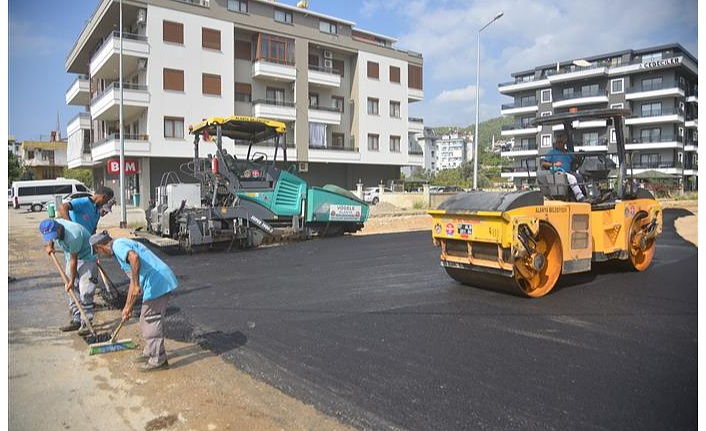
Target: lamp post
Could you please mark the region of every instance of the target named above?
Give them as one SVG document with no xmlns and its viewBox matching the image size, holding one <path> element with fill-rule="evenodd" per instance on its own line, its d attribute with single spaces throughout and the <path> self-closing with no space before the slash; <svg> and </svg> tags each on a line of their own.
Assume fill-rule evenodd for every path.
<svg viewBox="0 0 706 431">
<path fill-rule="evenodd" d="M 496 14 L 494 18 L 478 30 L 477 43 L 477 59 L 476 82 L 476 108 L 475 129 L 473 146 L 474 144 L 474 153 L 473 158 L 474 162 L 473 171 L 473 189 L 476 190 L 477 188 L 478 153 L 479 141 L 478 143 L 479 135 L 479 85 L 480 63 L 480 33 L 491 24 L 502 17 L 505 14 L 501 11 Z"/>
<path fill-rule="evenodd" d="M 119 226 L 122 228 L 127 228 L 126 213 L 125 190 L 125 173 L 124 140 L 124 131 L 123 118 L 124 112 L 123 108 L 124 100 L 123 63 L 123 2 L 120 0 L 119 7 L 120 11 L 119 24 L 120 47 L 119 52 L 119 84 L 120 92 L 119 115 L 119 136 L 120 144 L 119 167 L 120 172 L 119 177 L 120 199 L 121 217 Z"/>
</svg>

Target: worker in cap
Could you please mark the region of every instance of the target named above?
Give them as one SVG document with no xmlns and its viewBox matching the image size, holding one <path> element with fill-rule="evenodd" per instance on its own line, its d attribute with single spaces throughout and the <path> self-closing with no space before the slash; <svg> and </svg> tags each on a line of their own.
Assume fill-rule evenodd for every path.
<svg viewBox="0 0 706 431">
<path fill-rule="evenodd" d="M 45 251 L 50 254 L 55 252 L 55 247 L 62 249 L 66 258 L 65 271 L 69 282 L 65 285 L 66 292 L 73 289 L 83 308 L 89 321 L 92 323 L 94 310 L 94 295 L 98 280 L 98 272 L 96 262 L 97 258 L 89 245 L 90 233 L 81 225 L 68 220 L 51 218 L 42 221 L 38 227 L 45 243 Z M 72 297 L 68 295 L 69 310 L 72 317 L 68 325 L 59 328 L 62 332 L 76 331 L 82 336 L 90 334 L 88 326 L 81 318 L 80 312 Z"/>
<path fill-rule="evenodd" d="M 82 225 L 92 234 L 96 232 L 98 223 L 101 217 L 110 212 L 115 202 L 113 189 L 106 187 L 99 187 L 92 196 L 72 199 L 71 201 L 63 203 L 58 210 L 58 216 L 64 219 L 76 222 Z"/>
<path fill-rule="evenodd" d="M 92 236 L 89 242 L 94 252 L 103 257 L 114 256 L 122 269 L 126 272 L 130 279 L 126 302 L 122 312 L 122 318 L 125 322 L 131 317 L 134 306 L 138 298 L 142 296 L 142 303 L 140 315 L 140 328 L 145 344 L 143 351 L 135 358 L 135 362 L 144 363 L 141 371 L 153 371 L 167 369 L 169 366 L 166 353 L 164 339 L 164 321 L 170 292 L 178 287 L 178 282 L 171 268 L 144 245 L 136 241 L 126 238 L 112 239 L 107 232 L 103 231 Z"/>
</svg>

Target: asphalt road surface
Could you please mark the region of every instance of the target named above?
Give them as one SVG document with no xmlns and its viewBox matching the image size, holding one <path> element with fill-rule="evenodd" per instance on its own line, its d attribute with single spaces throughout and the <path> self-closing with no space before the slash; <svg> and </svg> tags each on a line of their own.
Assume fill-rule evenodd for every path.
<svg viewBox="0 0 706 431">
<path fill-rule="evenodd" d="M 651 268 L 642 273 L 629 272 L 603 264 L 590 273 L 565 277 L 548 297 L 532 300 L 460 285 L 445 275 L 428 232 L 361 236 L 308 241 L 244 252 L 164 256 L 182 282 L 168 312 L 167 336 L 177 339 L 196 340 L 245 371 L 357 428 L 379 430 L 688 430 L 697 428 L 698 368 L 697 249 L 674 233 L 674 217 L 688 213 L 678 209 L 665 209 L 663 230 Z"/>
</svg>

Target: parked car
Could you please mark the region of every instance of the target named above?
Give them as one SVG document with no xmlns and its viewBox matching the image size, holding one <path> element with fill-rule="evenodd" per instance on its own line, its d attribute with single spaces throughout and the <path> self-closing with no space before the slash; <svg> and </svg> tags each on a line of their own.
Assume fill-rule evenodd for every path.
<svg viewBox="0 0 706 431">
<path fill-rule="evenodd" d="M 379 187 L 368 187 L 364 189 L 364 193 L 363 200 L 368 203 L 375 205 L 379 202 Z M 390 193 L 393 191 L 389 188 L 383 186 L 383 193 Z"/>
</svg>

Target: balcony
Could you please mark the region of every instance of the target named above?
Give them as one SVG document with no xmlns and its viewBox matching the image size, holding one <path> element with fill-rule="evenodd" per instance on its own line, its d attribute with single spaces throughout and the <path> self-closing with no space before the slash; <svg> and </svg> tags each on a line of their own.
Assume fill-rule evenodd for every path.
<svg viewBox="0 0 706 431">
<path fill-rule="evenodd" d="M 346 162 L 361 161 L 361 155 L 358 148 L 352 142 L 348 145 L 344 146 L 331 146 L 330 143 L 325 146 L 317 146 L 309 144 L 308 158 L 310 162 Z"/>
<path fill-rule="evenodd" d="M 92 56 L 90 63 L 90 74 L 92 78 L 109 79 L 113 79 L 118 78 L 119 63 L 120 57 L 120 31 L 113 31 L 110 36 L 96 52 Z M 131 75 L 140 68 L 145 59 L 149 57 L 150 51 L 146 36 L 129 33 L 123 33 L 123 76 Z"/>
<path fill-rule="evenodd" d="M 588 78 L 607 77 L 607 67 L 603 65 L 596 65 L 592 64 L 586 67 L 573 65 L 556 70 L 551 70 L 547 72 L 547 78 L 551 84 L 567 81 L 583 80 Z"/>
<path fill-rule="evenodd" d="M 501 178 L 506 178 L 525 177 L 523 178 L 532 177 L 536 177 L 537 166 L 533 165 L 528 166 L 519 166 L 501 167 Z"/>
<path fill-rule="evenodd" d="M 93 120 L 109 121 L 113 120 L 115 121 L 119 120 L 120 109 L 120 83 L 114 82 L 101 93 L 98 94 L 92 99 L 90 109 Z M 126 84 L 123 91 L 123 98 L 124 118 L 132 118 L 137 116 L 149 106 L 150 96 L 145 85 Z"/>
<path fill-rule="evenodd" d="M 92 159 L 96 162 L 104 160 L 108 158 L 120 155 L 120 133 L 114 133 L 101 140 L 91 143 L 91 151 Z M 123 136 L 124 144 L 124 155 L 132 157 L 145 157 L 149 156 L 151 148 L 148 135 L 126 135 Z"/>
<path fill-rule="evenodd" d="M 682 85 L 675 81 L 670 84 L 665 84 L 661 83 L 656 85 L 643 85 L 627 89 L 625 96 L 626 100 L 640 100 L 670 97 L 685 97 L 685 91 Z"/>
<path fill-rule="evenodd" d="M 532 156 L 536 156 L 538 153 L 538 148 L 536 143 L 532 144 L 507 146 L 501 150 L 501 157 L 513 157 Z"/>
<path fill-rule="evenodd" d="M 341 84 L 341 76 L 333 68 L 326 68 L 309 65 L 308 80 L 309 84 L 319 86 L 331 88 L 340 88 Z"/>
<path fill-rule="evenodd" d="M 257 79 L 269 79 L 278 81 L 293 82 L 296 80 L 296 67 L 292 64 L 278 63 L 261 59 L 254 62 L 252 66 L 252 78 Z"/>
<path fill-rule="evenodd" d="M 263 117 L 283 121 L 296 121 L 296 106 L 294 102 L 287 102 L 265 99 L 257 99 L 252 102 L 253 110 L 253 116 L 258 117 Z M 339 124 L 340 122 L 340 112 L 339 114 Z"/>
<path fill-rule="evenodd" d="M 640 117 L 626 118 L 625 121 L 625 125 L 641 125 L 646 124 L 669 123 L 684 123 L 684 113 L 680 110 L 674 108 L 672 109 L 667 109 L 655 110 L 643 113 L 636 113 Z"/>
<path fill-rule="evenodd" d="M 424 94 L 423 90 L 419 89 L 412 88 L 408 88 L 408 103 L 411 103 L 424 100 Z"/>
<path fill-rule="evenodd" d="M 684 146 L 682 136 L 671 134 L 662 134 L 661 136 L 649 137 L 633 137 L 627 138 L 626 145 L 626 150 L 631 151 L 638 150 L 661 149 L 666 149 L 683 148 Z"/>
<path fill-rule="evenodd" d="M 537 133 L 540 129 L 539 127 L 528 124 L 513 124 L 511 125 L 505 125 L 501 127 L 501 136 L 512 136 L 529 135 L 533 135 Z"/>
<path fill-rule="evenodd" d="M 539 108 L 536 100 L 532 101 L 524 102 L 518 105 L 514 103 L 501 105 L 501 115 L 510 115 L 525 114 L 529 113 L 538 112 Z"/>
<path fill-rule="evenodd" d="M 506 82 L 498 85 L 498 91 L 502 94 L 511 94 L 527 90 L 533 90 L 541 88 L 545 88 L 550 86 L 549 80 L 545 78 L 537 79 L 533 76 L 530 78 L 517 79 L 514 81 Z"/>
<path fill-rule="evenodd" d="M 336 108 L 314 105 L 310 105 L 308 112 L 308 122 L 321 123 L 335 125 L 340 125 L 341 121 L 341 112 Z"/>
<path fill-rule="evenodd" d="M 80 112 L 73 118 L 68 122 L 67 127 L 67 133 L 69 137 L 73 134 L 81 130 L 91 130 L 91 115 L 87 112 Z"/>
<path fill-rule="evenodd" d="M 553 108 L 559 108 L 573 106 L 577 106 L 604 103 L 602 104 L 607 104 L 609 100 L 605 88 L 599 88 L 598 90 L 586 91 L 575 91 L 568 94 L 555 94 L 553 103 L 552 104 Z"/>
<path fill-rule="evenodd" d="M 412 117 L 408 117 L 408 131 L 409 133 L 420 134 L 424 132 L 424 122 L 423 118 Z"/>
<path fill-rule="evenodd" d="M 90 86 L 89 77 L 82 75 L 76 78 L 67 91 L 65 97 L 67 105 L 72 105 L 87 106 L 90 101 Z"/>
</svg>

